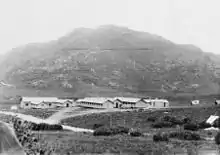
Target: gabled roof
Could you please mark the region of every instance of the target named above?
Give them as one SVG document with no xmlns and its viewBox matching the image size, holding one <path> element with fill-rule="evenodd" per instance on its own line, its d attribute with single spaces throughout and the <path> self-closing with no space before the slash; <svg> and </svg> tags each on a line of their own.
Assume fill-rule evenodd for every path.
<svg viewBox="0 0 220 155">
<path fill-rule="evenodd" d="M 24 102 L 29 102 L 33 104 L 39 104 L 43 102 L 54 102 L 63 103 L 69 100 L 65 99 L 59 99 L 55 97 L 23 97 L 22 100 Z"/>
<path fill-rule="evenodd" d="M 156 102 L 158 101 L 163 102 L 168 102 L 168 100 L 164 99 L 159 99 L 155 98 L 157 99 L 142 99 L 143 101 L 148 102 L 153 102 L 151 101 Z"/>
<path fill-rule="evenodd" d="M 105 98 L 99 97 L 101 98 L 97 97 L 85 97 L 87 98 L 79 99 L 78 98 L 77 102 L 86 102 L 97 103 L 101 103 L 101 104 L 107 101 L 113 102 L 112 101 L 110 98 Z"/>
<path fill-rule="evenodd" d="M 115 97 L 114 100 L 119 100 L 123 102 L 130 102 L 134 103 L 140 101 L 140 98 L 136 98 L 126 97 Z"/>
</svg>

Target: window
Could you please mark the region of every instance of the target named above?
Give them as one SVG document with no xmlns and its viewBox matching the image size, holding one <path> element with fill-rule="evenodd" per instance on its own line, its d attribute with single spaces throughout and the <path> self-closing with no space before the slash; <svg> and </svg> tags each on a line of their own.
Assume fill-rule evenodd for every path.
<svg viewBox="0 0 220 155">
<path fill-rule="evenodd" d="M 28 106 L 30 104 L 26 103 L 25 106 Z"/>
</svg>

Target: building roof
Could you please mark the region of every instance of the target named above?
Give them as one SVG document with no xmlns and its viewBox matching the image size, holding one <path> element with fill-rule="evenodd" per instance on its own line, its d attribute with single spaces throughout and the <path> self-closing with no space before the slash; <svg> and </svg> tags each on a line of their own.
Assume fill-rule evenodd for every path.
<svg viewBox="0 0 220 155">
<path fill-rule="evenodd" d="M 53 97 L 23 97 L 22 101 L 27 102 L 31 102 L 33 104 L 38 104 L 44 102 L 54 102 L 63 103 L 67 101 L 68 100 L 57 99 L 59 98 Z"/>
<path fill-rule="evenodd" d="M 123 102 L 134 102 L 132 103 L 140 101 L 142 99 L 138 98 L 124 97 L 115 97 L 114 100 L 119 100 Z"/>
<path fill-rule="evenodd" d="M 164 99 L 142 99 L 146 102 L 152 102 L 150 101 L 158 102 L 156 101 L 164 102 L 168 102 L 168 100 Z"/>
<path fill-rule="evenodd" d="M 107 101 L 111 101 L 112 102 L 116 100 L 119 100 L 123 102 L 128 102 L 135 103 L 141 100 L 145 101 L 146 102 L 156 101 L 169 102 L 165 99 L 146 99 L 127 97 L 116 97 L 112 98 L 102 97 L 85 97 L 87 98 L 79 99 L 78 98 L 77 102 L 86 102 L 99 103 L 103 103 Z"/>
<path fill-rule="evenodd" d="M 85 97 L 87 98 L 79 99 L 78 98 L 77 102 L 88 102 L 97 103 L 101 103 L 101 104 L 107 101 L 113 101 L 109 98 L 97 97 Z"/>
</svg>

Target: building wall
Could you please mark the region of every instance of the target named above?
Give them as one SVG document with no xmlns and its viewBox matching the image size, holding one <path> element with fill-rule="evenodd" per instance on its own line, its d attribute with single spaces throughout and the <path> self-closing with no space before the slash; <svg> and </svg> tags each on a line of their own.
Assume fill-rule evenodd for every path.
<svg viewBox="0 0 220 155">
<path fill-rule="evenodd" d="M 75 104 L 74 105 L 86 107 L 94 108 L 101 109 L 105 109 L 114 108 L 114 103 L 110 102 L 111 101 L 107 101 L 103 103 L 86 102 L 78 102 Z"/>
<path fill-rule="evenodd" d="M 103 109 L 104 108 L 102 104 L 100 103 L 84 102 L 77 102 L 77 104 L 75 105 L 86 107 L 94 108 Z"/>
<path fill-rule="evenodd" d="M 154 108 L 164 108 L 169 107 L 169 102 L 161 101 L 152 101 L 152 103 L 151 107 Z"/>
<path fill-rule="evenodd" d="M 150 103 L 147 103 L 143 101 L 138 101 L 135 106 L 137 108 L 143 108 L 150 107 Z"/>
<path fill-rule="evenodd" d="M 21 101 L 20 106 L 22 108 L 27 109 L 31 108 L 31 104 L 32 103 L 28 102 Z"/>
<path fill-rule="evenodd" d="M 110 109 L 114 108 L 114 103 L 109 101 L 107 101 L 103 104 L 103 108 Z"/>
<path fill-rule="evenodd" d="M 122 107 L 123 104 L 122 101 L 118 100 L 114 100 L 113 102 L 114 104 L 114 108 L 118 108 Z"/>
<path fill-rule="evenodd" d="M 136 103 L 130 102 L 123 102 L 122 106 L 120 107 L 125 108 L 135 108 L 136 107 Z"/>
</svg>

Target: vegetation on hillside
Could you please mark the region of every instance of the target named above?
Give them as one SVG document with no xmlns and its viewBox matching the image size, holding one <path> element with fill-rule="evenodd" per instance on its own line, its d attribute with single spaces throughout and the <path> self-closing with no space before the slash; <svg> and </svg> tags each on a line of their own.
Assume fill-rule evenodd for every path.
<svg viewBox="0 0 220 155">
<path fill-rule="evenodd" d="M 96 29 L 77 29 L 71 33 L 54 41 L 47 43 L 43 43 L 29 44 L 25 46 L 16 48 L 7 54 L 1 61 L 1 77 L 11 83 L 15 85 L 17 89 L 26 89 L 30 90 L 49 91 L 54 90 L 64 92 L 69 92 L 73 93 L 77 96 L 94 95 L 104 94 L 113 95 L 121 93 L 125 95 L 136 94 L 155 94 L 155 92 L 163 94 L 188 94 L 193 93 L 204 94 L 217 93 L 219 87 L 217 83 L 218 77 L 216 68 L 220 63 L 217 56 L 203 52 L 198 48 L 191 45 L 181 45 L 175 44 L 161 37 L 144 32 L 140 32 L 121 27 L 111 26 L 103 26 Z"/>
</svg>

